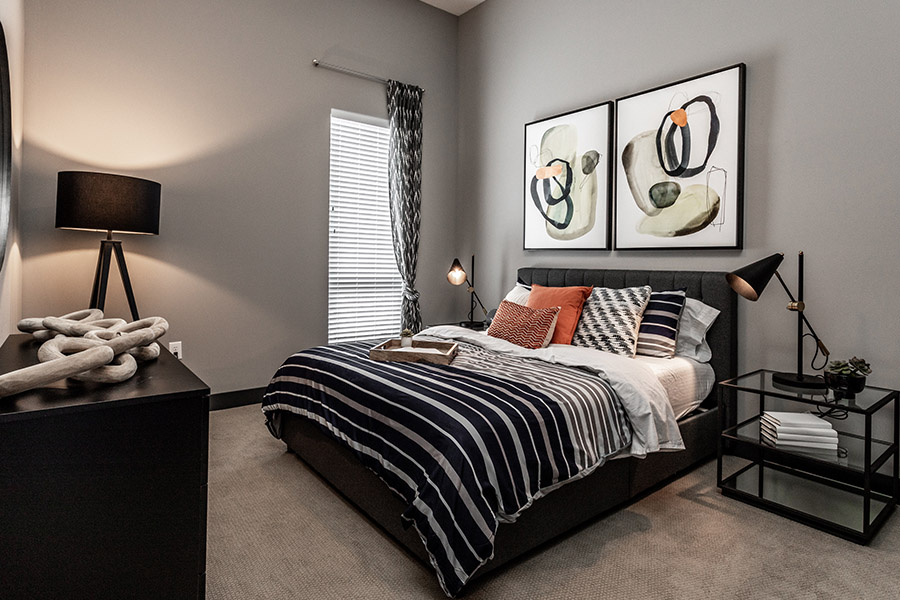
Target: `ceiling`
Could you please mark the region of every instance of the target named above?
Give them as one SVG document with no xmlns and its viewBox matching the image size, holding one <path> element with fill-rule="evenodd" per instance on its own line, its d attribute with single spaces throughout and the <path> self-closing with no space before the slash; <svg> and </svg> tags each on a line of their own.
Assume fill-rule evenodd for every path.
<svg viewBox="0 0 900 600">
<path fill-rule="evenodd" d="M 459 16 L 486 0 L 420 0 L 423 2 L 455 15 Z"/>
</svg>

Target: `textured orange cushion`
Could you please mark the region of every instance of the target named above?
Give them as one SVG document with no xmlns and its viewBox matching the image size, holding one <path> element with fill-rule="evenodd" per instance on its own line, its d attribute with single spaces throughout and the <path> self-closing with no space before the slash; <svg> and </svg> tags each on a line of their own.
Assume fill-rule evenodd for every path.
<svg viewBox="0 0 900 600">
<path fill-rule="evenodd" d="M 566 344 L 570 345 L 580 317 L 585 299 L 591 294 L 593 286 L 546 287 L 534 284 L 525 306 L 532 308 L 561 307 L 556 326 L 551 343 Z"/>
<path fill-rule="evenodd" d="M 529 349 L 536 349 L 546 347 L 550 342 L 560 309 L 556 307 L 533 309 L 509 301 L 503 300 L 500 305 L 487 332 L 489 336 L 499 338 Z"/>
</svg>

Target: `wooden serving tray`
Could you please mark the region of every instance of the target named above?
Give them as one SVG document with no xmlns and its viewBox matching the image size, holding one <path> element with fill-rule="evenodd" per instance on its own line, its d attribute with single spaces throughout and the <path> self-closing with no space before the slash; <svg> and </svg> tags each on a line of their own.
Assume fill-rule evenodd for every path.
<svg viewBox="0 0 900 600">
<path fill-rule="evenodd" d="M 412 340 L 412 348 L 401 348 L 400 339 L 390 339 L 369 350 L 369 358 L 376 361 L 415 362 L 449 365 L 458 352 L 458 345 L 454 342 L 444 342 L 420 340 Z M 428 349 L 437 350 L 437 352 L 417 350 L 415 349 Z"/>
</svg>

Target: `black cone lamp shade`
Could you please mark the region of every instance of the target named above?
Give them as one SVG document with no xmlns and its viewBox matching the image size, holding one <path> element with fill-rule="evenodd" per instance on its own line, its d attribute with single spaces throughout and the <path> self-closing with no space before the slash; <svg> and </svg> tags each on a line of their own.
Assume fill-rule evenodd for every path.
<svg viewBox="0 0 900 600">
<path fill-rule="evenodd" d="M 784 258 L 784 254 L 778 253 L 753 263 L 726 275 L 727 282 L 738 294 L 751 301 L 757 300 L 777 270 Z"/>
<path fill-rule="evenodd" d="M 752 301 L 757 300 L 773 276 L 776 276 L 790 299 L 787 309 L 798 313 L 797 343 L 797 370 L 793 373 L 772 373 L 773 384 L 777 387 L 800 390 L 807 393 L 824 392 L 827 388 L 822 377 L 803 374 L 803 348 L 804 324 L 827 360 L 829 353 L 824 344 L 816 334 L 804 313 L 805 305 L 802 299 L 803 291 L 803 253 L 799 252 L 799 267 L 798 279 L 799 283 L 797 298 L 792 294 L 777 269 L 785 257 L 780 253 L 769 256 L 725 275 L 729 284 L 739 295 Z"/>
<path fill-rule="evenodd" d="M 448 282 L 453 285 L 458 286 L 468 282 L 469 285 L 467 290 L 470 294 L 470 310 L 468 314 L 468 321 L 461 322 L 460 326 L 478 329 L 484 327 L 485 321 L 475 321 L 474 316 L 476 305 L 476 301 L 481 308 L 486 318 L 487 312 L 483 304 L 475 291 L 473 280 L 474 276 L 474 255 L 472 255 L 471 271 L 468 275 L 460 263 L 459 258 L 455 258 L 447 275 Z"/>
<path fill-rule="evenodd" d="M 112 239 L 112 232 L 136 234 L 157 235 L 159 231 L 161 185 L 156 182 L 133 177 L 103 173 L 76 171 L 63 171 L 58 174 L 56 213 L 56 228 L 107 232 L 107 239 L 102 241 L 92 291 L 90 307 L 104 309 L 111 255 L 115 253 L 133 318 L 137 321 L 139 317 L 120 242 Z"/>
</svg>

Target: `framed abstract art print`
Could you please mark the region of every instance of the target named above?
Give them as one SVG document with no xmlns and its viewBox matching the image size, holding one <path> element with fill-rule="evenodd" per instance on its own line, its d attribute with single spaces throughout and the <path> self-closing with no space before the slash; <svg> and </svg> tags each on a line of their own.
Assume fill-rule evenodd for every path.
<svg viewBox="0 0 900 600">
<path fill-rule="evenodd" d="M 612 128 L 612 101 L 599 104 L 525 124 L 524 181 L 524 250 L 562 249 L 585 250 L 610 250 L 610 219 Z"/>
<path fill-rule="evenodd" d="M 615 249 L 733 249 L 742 248 L 745 64 L 736 65 L 616 100 Z"/>
</svg>

